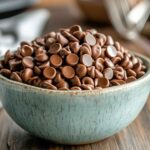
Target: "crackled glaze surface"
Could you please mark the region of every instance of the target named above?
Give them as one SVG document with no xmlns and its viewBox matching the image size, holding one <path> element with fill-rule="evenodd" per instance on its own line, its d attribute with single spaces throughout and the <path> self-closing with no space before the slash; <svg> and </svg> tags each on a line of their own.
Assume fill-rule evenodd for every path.
<svg viewBox="0 0 150 150">
<path fill-rule="evenodd" d="M 14 82 L 0 76 L 0 99 L 2 99 L 3 104 L 8 113 L 20 126 L 33 134 L 46 139 L 65 144 L 76 144 L 89 143 L 97 141 L 105 138 L 114 134 L 120 130 L 125 127 L 134 120 L 139 113 L 143 107 L 146 101 L 150 91 L 150 70 L 148 70 L 147 74 L 143 77 L 137 81 L 121 86 L 105 89 L 101 91 L 89 91 L 79 92 L 71 91 L 73 92 L 61 91 L 62 92 L 55 91 L 51 91 Z M 147 66 L 150 67 L 149 59 L 145 60 Z"/>
</svg>

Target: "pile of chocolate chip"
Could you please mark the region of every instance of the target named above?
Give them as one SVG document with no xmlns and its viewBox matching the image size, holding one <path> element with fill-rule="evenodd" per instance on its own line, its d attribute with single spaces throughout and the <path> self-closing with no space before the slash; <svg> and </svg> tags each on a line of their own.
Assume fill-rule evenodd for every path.
<svg viewBox="0 0 150 150">
<path fill-rule="evenodd" d="M 113 40 L 111 36 L 107 36 L 103 34 L 98 32 L 94 29 L 91 29 L 83 31 L 79 25 L 75 25 L 71 27 L 66 29 L 62 29 L 58 32 L 51 32 L 45 35 L 34 40 L 30 43 L 26 42 L 22 42 L 16 52 L 7 51 L 3 60 L 0 61 L 0 74 L 12 80 L 52 90 L 87 90 L 100 89 L 104 88 L 123 84 L 131 82 L 137 79 L 145 74 L 146 68 L 141 59 L 131 54 L 123 47 L 117 42 Z"/>
</svg>

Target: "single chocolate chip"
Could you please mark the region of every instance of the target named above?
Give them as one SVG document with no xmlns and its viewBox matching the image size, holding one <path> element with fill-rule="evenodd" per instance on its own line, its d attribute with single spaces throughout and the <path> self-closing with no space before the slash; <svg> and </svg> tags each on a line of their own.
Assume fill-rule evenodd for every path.
<svg viewBox="0 0 150 150">
<path fill-rule="evenodd" d="M 70 44 L 70 48 L 73 53 L 77 54 L 80 48 L 80 46 L 78 42 L 71 42 Z"/>
<path fill-rule="evenodd" d="M 114 65 L 112 61 L 110 60 L 111 59 L 105 58 L 105 64 L 106 66 L 111 68 L 114 69 Z"/>
<path fill-rule="evenodd" d="M 120 51 L 121 47 L 119 42 L 115 41 L 114 44 L 115 48 L 119 51 Z"/>
<path fill-rule="evenodd" d="M 79 42 L 79 40 L 74 36 L 68 32 L 67 31 L 63 31 L 61 32 L 69 41 L 74 42 Z"/>
<path fill-rule="evenodd" d="M 76 73 L 80 79 L 81 78 L 84 77 L 87 73 L 87 69 L 85 65 L 81 64 L 78 64 L 76 68 Z"/>
<path fill-rule="evenodd" d="M 50 38 L 55 38 L 56 36 L 56 32 L 52 32 L 54 31 L 50 32 L 44 36 L 48 37 L 46 38 L 52 37 Z"/>
<path fill-rule="evenodd" d="M 33 69 L 35 74 L 37 75 L 41 75 L 42 72 L 41 71 L 39 67 L 35 66 L 34 67 Z"/>
<path fill-rule="evenodd" d="M 112 81 L 111 79 L 111 84 L 114 85 L 121 85 L 126 83 L 124 80 L 114 79 Z"/>
<path fill-rule="evenodd" d="M 50 59 L 51 64 L 55 67 L 60 67 L 62 65 L 63 61 L 61 57 L 59 55 L 55 54 L 51 56 Z"/>
<path fill-rule="evenodd" d="M 50 66 L 50 62 L 48 61 L 46 62 L 45 62 L 41 64 L 37 67 L 39 67 L 39 69 L 43 69 Z"/>
<path fill-rule="evenodd" d="M 62 80 L 60 82 L 56 84 L 56 87 L 59 89 L 63 88 L 67 88 L 68 90 L 69 86 L 69 85 L 66 81 Z"/>
<path fill-rule="evenodd" d="M 96 44 L 96 45 L 92 47 L 92 56 L 95 60 L 96 59 L 99 57 L 100 57 L 102 50 L 101 51 L 101 46 L 98 44 Z"/>
<path fill-rule="evenodd" d="M 103 76 L 103 74 L 97 69 L 95 69 L 95 77 L 98 78 L 102 78 Z"/>
<path fill-rule="evenodd" d="M 82 80 L 82 84 L 94 85 L 94 82 L 92 78 L 88 77 L 84 77 Z"/>
<path fill-rule="evenodd" d="M 57 87 L 52 84 L 48 82 L 42 81 L 40 84 L 41 87 L 52 90 L 57 90 Z"/>
<path fill-rule="evenodd" d="M 82 31 L 82 30 L 81 26 L 77 25 L 73 25 L 70 29 L 70 33 L 72 33 L 72 34 L 77 31 Z"/>
<path fill-rule="evenodd" d="M 71 81 L 72 86 L 81 86 L 81 82 L 78 76 L 76 76 L 72 78 Z"/>
<path fill-rule="evenodd" d="M 44 62 L 48 60 L 48 55 L 44 53 L 39 53 L 41 54 L 36 55 L 35 60 L 39 61 L 40 62 Z"/>
<path fill-rule="evenodd" d="M 95 62 L 95 65 L 96 69 L 100 70 L 98 71 L 103 71 L 104 67 L 104 59 L 102 58 L 97 58 Z"/>
<path fill-rule="evenodd" d="M 58 42 L 63 46 L 68 44 L 69 42 L 64 36 L 59 33 L 58 32 L 56 37 Z"/>
<path fill-rule="evenodd" d="M 55 68 L 51 67 L 46 67 L 43 71 L 43 76 L 48 79 L 52 79 L 55 78 L 56 74 L 56 72 Z"/>
<path fill-rule="evenodd" d="M 121 62 L 121 58 L 117 56 L 117 57 L 112 58 L 113 65 L 114 64 L 119 64 L 117 63 Z"/>
<path fill-rule="evenodd" d="M 107 46 L 106 53 L 109 58 L 113 58 L 117 56 L 117 51 L 115 47 L 111 45 L 109 46 Z"/>
<path fill-rule="evenodd" d="M 125 79 L 125 70 L 122 68 L 124 67 L 118 66 L 117 65 L 114 71 L 114 74 L 117 79 L 122 80 L 124 77 Z"/>
<path fill-rule="evenodd" d="M 104 69 L 104 77 L 108 79 L 109 80 L 111 80 L 113 77 L 114 73 L 112 69 L 111 68 L 108 68 Z"/>
<path fill-rule="evenodd" d="M 98 82 L 97 86 L 99 86 L 103 88 L 109 87 L 110 82 L 109 81 L 108 79 L 103 77 L 104 78 L 98 78 Z"/>
<path fill-rule="evenodd" d="M 50 48 L 50 46 L 54 43 L 56 43 L 56 39 L 51 37 L 52 38 L 48 38 L 46 42 L 46 47 L 49 48 Z"/>
<path fill-rule="evenodd" d="M 33 58 L 29 56 L 27 56 L 22 59 L 22 63 L 25 68 L 33 68 L 34 67 Z"/>
<path fill-rule="evenodd" d="M 54 79 L 54 82 L 57 83 L 63 80 L 61 76 L 61 73 L 57 72 L 57 73 Z"/>
<path fill-rule="evenodd" d="M 35 56 L 36 56 L 40 54 L 45 54 L 46 52 L 46 50 L 42 47 L 38 48 L 33 51 L 35 52 Z"/>
<path fill-rule="evenodd" d="M 92 67 L 88 67 L 87 70 L 88 74 L 91 78 L 95 78 L 95 66 L 90 66 Z"/>
<path fill-rule="evenodd" d="M 84 39 L 85 35 L 85 33 L 81 31 L 76 31 L 72 33 L 74 34 L 73 35 L 79 40 L 80 40 Z"/>
<path fill-rule="evenodd" d="M 127 74 L 128 76 L 132 76 L 136 77 L 136 75 L 137 75 L 135 71 L 131 69 L 129 69 L 127 70 Z"/>
<path fill-rule="evenodd" d="M 92 66 L 93 62 L 93 60 L 91 56 L 92 55 L 86 54 L 84 54 L 83 56 L 82 54 L 81 61 L 84 65 L 88 67 L 91 66 Z"/>
<path fill-rule="evenodd" d="M 145 73 L 144 71 L 141 71 L 137 73 L 137 77 L 139 78 L 143 76 Z"/>
<path fill-rule="evenodd" d="M 51 45 L 49 51 L 47 51 L 51 54 L 55 54 L 58 53 L 61 49 L 62 47 L 60 43 L 55 43 Z"/>
<path fill-rule="evenodd" d="M 76 66 L 74 65 L 78 64 L 79 58 L 76 54 L 70 53 L 71 54 L 67 55 L 66 60 L 67 64 L 71 65 L 72 66 Z"/>
<path fill-rule="evenodd" d="M 20 76 L 15 72 L 12 72 L 10 78 L 11 79 L 15 81 L 22 82 L 22 80 Z"/>
<path fill-rule="evenodd" d="M 25 82 L 29 80 L 33 75 L 33 70 L 29 68 L 27 68 L 23 71 L 22 76 L 22 78 Z"/>
<path fill-rule="evenodd" d="M 106 44 L 109 45 L 114 45 L 114 43 L 113 38 L 109 35 L 108 34 Z"/>
<path fill-rule="evenodd" d="M 3 69 L 0 70 L 0 74 L 4 75 L 4 76 L 9 78 L 11 74 L 11 70 L 3 68 Z"/>
<path fill-rule="evenodd" d="M 142 64 L 138 61 L 133 67 L 133 69 L 136 73 L 140 72 L 142 68 Z"/>
<path fill-rule="evenodd" d="M 94 36 L 90 33 L 88 32 L 85 36 L 85 42 L 92 46 L 94 46 L 96 44 L 96 40 Z"/>
<path fill-rule="evenodd" d="M 75 70 L 70 66 L 66 66 L 62 68 L 62 73 L 65 78 L 70 79 L 74 77 L 75 75 Z"/>
<path fill-rule="evenodd" d="M 137 79 L 133 76 L 131 76 L 126 79 L 126 83 L 129 83 L 136 80 Z"/>
<path fill-rule="evenodd" d="M 79 50 L 80 52 L 80 56 L 86 54 L 87 54 L 91 55 L 92 53 L 91 49 L 86 46 L 81 46 Z"/>
<path fill-rule="evenodd" d="M 59 53 L 59 55 L 63 58 L 67 55 L 71 53 L 70 49 L 66 48 L 62 48 Z"/>
<path fill-rule="evenodd" d="M 21 49 L 21 55 L 25 57 L 26 56 L 31 56 L 33 54 L 34 50 L 32 46 L 27 45 L 23 45 Z"/>
</svg>

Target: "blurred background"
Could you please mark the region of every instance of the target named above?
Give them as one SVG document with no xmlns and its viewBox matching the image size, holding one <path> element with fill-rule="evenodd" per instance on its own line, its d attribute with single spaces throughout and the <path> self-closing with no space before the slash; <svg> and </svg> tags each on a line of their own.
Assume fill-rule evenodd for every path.
<svg viewBox="0 0 150 150">
<path fill-rule="evenodd" d="M 150 43 L 150 16 L 149 18 L 150 10 L 150 0 L 87 0 L 26 0 L 0 0 L 0 55 L 3 55 L 5 51 L 9 49 L 14 51 L 18 46 L 21 41 L 31 41 L 36 37 L 52 30 L 55 30 L 61 27 L 66 27 L 75 24 L 79 24 L 85 27 L 93 28 L 97 28 L 101 32 L 108 28 L 106 34 L 114 34 L 114 36 L 117 36 L 124 41 L 131 41 L 144 46 L 147 52 L 150 51 L 149 45 Z M 144 44 L 143 40 L 143 38 L 145 42 Z"/>
</svg>

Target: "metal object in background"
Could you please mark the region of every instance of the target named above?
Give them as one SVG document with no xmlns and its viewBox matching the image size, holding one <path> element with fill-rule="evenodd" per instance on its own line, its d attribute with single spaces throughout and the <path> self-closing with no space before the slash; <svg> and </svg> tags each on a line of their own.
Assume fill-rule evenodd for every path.
<svg viewBox="0 0 150 150">
<path fill-rule="evenodd" d="M 128 0 L 105 0 L 105 3 L 110 17 L 111 21 L 115 28 L 120 34 L 123 37 L 129 40 L 131 40 L 142 46 L 142 44 L 145 43 L 139 34 L 140 32 L 143 28 L 149 16 L 150 12 L 150 1 L 148 0 L 142 0 L 136 5 L 132 8 L 130 7 L 129 2 Z M 150 47 L 149 43 L 145 44 L 144 44 L 145 50 L 150 56 L 150 52 L 149 47 Z"/>
<path fill-rule="evenodd" d="M 48 10 L 44 9 L 40 9 L 38 10 L 34 10 L 28 11 L 24 13 L 8 19 L 2 20 L 0 20 L 0 55 L 2 55 L 4 54 L 6 50 L 11 49 L 9 50 L 14 50 L 18 47 L 20 42 L 23 41 L 30 41 L 40 35 L 43 30 L 44 27 L 50 16 L 50 14 Z"/>
</svg>

